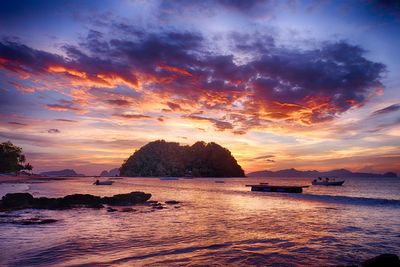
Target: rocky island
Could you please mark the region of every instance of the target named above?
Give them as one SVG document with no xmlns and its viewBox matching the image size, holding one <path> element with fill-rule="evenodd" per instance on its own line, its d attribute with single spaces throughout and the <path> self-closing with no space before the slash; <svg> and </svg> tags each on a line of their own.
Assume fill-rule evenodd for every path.
<svg viewBox="0 0 400 267">
<path fill-rule="evenodd" d="M 124 162 L 120 169 L 120 175 L 133 177 L 166 176 L 183 176 L 206 177 L 244 177 L 245 175 L 243 170 L 229 150 L 213 142 L 209 143 L 201 142 L 197 142 L 191 146 L 185 145 L 183 146 L 175 142 L 167 142 L 163 140 L 158 140 L 147 144 L 139 149 Z"/>
<path fill-rule="evenodd" d="M 53 198 L 43 197 L 35 198 L 29 193 L 9 193 L 2 197 L 0 201 L 0 212 L 24 209 L 40 209 L 61 210 L 79 207 L 94 208 L 103 208 L 103 205 L 127 206 L 146 203 L 151 198 L 151 194 L 140 192 L 132 192 L 124 194 L 119 194 L 109 197 L 103 197 L 86 194 L 76 194 L 70 195 L 60 198 Z"/>
</svg>

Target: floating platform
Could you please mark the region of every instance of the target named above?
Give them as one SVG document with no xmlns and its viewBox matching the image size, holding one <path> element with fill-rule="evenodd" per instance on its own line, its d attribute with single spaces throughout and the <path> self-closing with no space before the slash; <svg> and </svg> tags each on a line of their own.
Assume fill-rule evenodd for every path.
<svg viewBox="0 0 400 267">
<path fill-rule="evenodd" d="M 246 185 L 247 187 L 251 187 L 251 191 L 268 192 L 272 192 L 291 193 L 302 193 L 303 189 L 308 187 L 310 186 L 289 186 L 273 185 L 269 185 L 265 183 L 261 183 L 263 184 L 250 185 Z"/>
</svg>

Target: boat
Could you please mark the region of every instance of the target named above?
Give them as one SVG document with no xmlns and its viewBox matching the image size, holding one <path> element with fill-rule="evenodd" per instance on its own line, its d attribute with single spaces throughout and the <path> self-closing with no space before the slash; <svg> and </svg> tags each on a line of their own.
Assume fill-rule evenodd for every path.
<svg viewBox="0 0 400 267">
<path fill-rule="evenodd" d="M 342 181 L 315 181 L 315 179 L 312 183 L 312 185 L 316 185 L 333 186 L 342 186 L 345 181 L 344 180 Z"/>
<path fill-rule="evenodd" d="M 333 186 L 342 186 L 345 181 L 344 180 L 338 181 L 334 180 L 336 179 L 331 180 L 327 177 L 324 179 L 323 179 L 320 177 L 317 178 L 319 179 L 315 179 L 312 181 L 312 185 L 316 185 Z"/>
<path fill-rule="evenodd" d="M 251 187 L 251 191 L 266 192 L 270 192 L 289 193 L 302 193 L 303 189 L 308 187 L 310 186 L 294 186 L 274 185 L 269 185 L 265 183 L 259 183 L 261 184 L 251 185 L 246 185 L 247 187 Z"/>
<path fill-rule="evenodd" d="M 177 177 L 161 177 L 160 180 L 170 181 L 171 180 L 179 180 L 179 178 Z"/>
<path fill-rule="evenodd" d="M 105 181 L 101 181 L 97 180 L 92 184 L 97 185 L 111 185 L 115 182 L 109 180 Z"/>
</svg>

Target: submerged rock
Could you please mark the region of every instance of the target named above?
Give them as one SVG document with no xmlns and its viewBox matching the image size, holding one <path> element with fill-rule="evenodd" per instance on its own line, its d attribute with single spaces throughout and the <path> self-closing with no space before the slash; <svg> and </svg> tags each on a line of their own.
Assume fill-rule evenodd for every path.
<svg viewBox="0 0 400 267">
<path fill-rule="evenodd" d="M 141 203 L 144 203 L 151 198 L 151 194 L 149 194 L 142 192 L 130 192 L 132 193 L 113 195 L 115 196 L 109 197 L 103 197 L 101 200 L 102 203 L 110 205 L 117 205 L 121 206 L 128 205 L 133 205 Z"/>
<path fill-rule="evenodd" d="M 8 216 L 8 218 L 0 220 L 0 223 L 7 223 L 25 225 L 29 225 L 44 224 L 48 224 L 57 222 L 59 220 L 53 219 L 36 217 L 28 218 L 22 218 L 22 219 L 17 216 Z"/>
<path fill-rule="evenodd" d="M 118 210 L 110 207 L 108 209 L 107 207 L 107 212 L 114 212 L 118 211 Z"/>
<path fill-rule="evenodd" d="M 51 219 L 47 219 L 33 218 L 29 218 L 31 219 L 26 219 L 18 221 L 14 221 L 13 223 L 15 223 L 25 225 L 42 224 L 48 224 L 57 222 L 59 220 Z"/>
<path fill-rule="evenodd" d="M 398 256 L 394 254 L 382 254 L 380 255 L 375 257 L 367 260 L 364 262 L 362 264 L 363 267 L 379 267 L 383 266 L 388 267 L 399 267 L 400 265 L 400 260 Z"/>
<path fill-rule="evenodd" d="M 29 193 L 13 193 L 5 195 L 0 202 L 0 211 L 5 211 L 29 208 L 40 209 L 68 209 L 77 207 L 98 208 L 104 207 L 103 204 L 114 205 L 132 205 L 144 203 L 151 198 L 151 194 L 140 192 L 131 192 L 131 193 L 115 195 L 111 197 L 101 197 L 88 194 L 78 194 L 68 195 L 62 198 L 49 198 L 45 197 L 35 198 Z"/>
<path fill-rule="evenodd" d="M 120 211 L 123 212 L 132 212 L 137 211 L 135 209 L 131 208 L 124 208 Z"/>
<path fill-rule="evenodd" d="M 181 202 L 174 200 L 168 200 L 170 201 L 165 201 L 165 204 L 174 205 L 178 204 Z"/>
<path fill-rule="evenodd" d="M 88 194 L 74 194 L 72 195 L 68 195 L 63 198 L 63 202 L 67 204 L 68 205 L 90 205 L 97 204 L 101 203 L 101 197 Z"/>
</svg>

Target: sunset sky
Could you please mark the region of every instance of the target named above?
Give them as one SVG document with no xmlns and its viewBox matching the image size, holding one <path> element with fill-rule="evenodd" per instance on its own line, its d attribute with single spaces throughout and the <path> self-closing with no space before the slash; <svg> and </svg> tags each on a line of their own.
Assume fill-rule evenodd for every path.
<svg viewBox="0 0 400 267">
<path fill-rule="evenodd" d="M 246 172 L 268 169 L 273 170 L 288 168 L 327 170 L 341 168 L 371 172 L 400 171 L 400 5 L 398 1 L 361 0 L 357 1 L 230 1 L 226 0 L 204 1 L 0 1 L 0 141 L 10 141 L 23 148 L 35 172 L 68 168 L 90 175 L 120 166 L 123 160 L 147 142 L 160 139 L 189 145 L 199 140 L 217 143 L 229 149 Z"/>
</svg>

